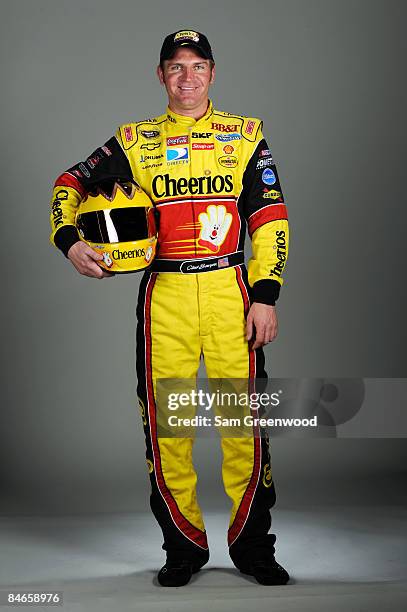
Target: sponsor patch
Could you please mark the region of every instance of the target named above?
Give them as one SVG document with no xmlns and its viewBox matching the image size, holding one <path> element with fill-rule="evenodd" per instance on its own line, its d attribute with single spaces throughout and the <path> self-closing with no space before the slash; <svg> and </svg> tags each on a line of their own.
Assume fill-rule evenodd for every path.
<svg viewBox="0 0 407 612">
<path fill-rule="evenodd" d="M 131 126 L 126 126 L 124 129 L 125 138 L 127 142 L 132 142 L 133 140 L 133 134 Z"/>
<path fill-rule="evenodd" d="M 268 149 L 264 149 L 259 152 L 259 157 L 264 157 L 271 156 L 271 151 Z"/>
<path fill-rule="evenodd" d="M 96 155 L 89 157 L 86 161 L 87 164 L 90 169 L 92 169 L 101 161 L 102 157 L 101 155 L 97 154 Z"/>
<path fill-rule="evenodd" d="M 148 161 L 155 161 L 160 159 L 164 157 L 164 155 L 162 154 L 150 155 L 146 155 L 142 154 L 140 157 L 140 163 L 144 163 Z"/>
<path fill-rule="evenodd" d="M 172 137 L 167 138 L 167 146 L 177 146 L 189 144 L 188 143 L 189 140 L 187 135 L 184 136 Z"/>
<path fill-rule="evenodd" d="M 223 148 L 224 153 L 228 155 L 232 154 L 234 151 L 234 147 L 231 145 L 225 145 Z"/>
<path fill-rule="evenodd" d="M 166 158 L 167 162 L 185 162 L 189 160 L 188 147 L 172 147 L 167 149 L 166 154 Z"/>
<path fill-rule="evenodd" d="M 279 191 L 271 189 L 272 190 L 265 190 L 262 197 L 265 199 L 269 199 L 276 200 L 282 198 L 282 194 Z"/>
<path fill-rule="evenodd" d="M 192 143 L 192 149 L 195 150 L 213 150 L 214 148 L 214 144 L 212 143 Z"/>
<path fill-rule="evenodd" d="M 152 168 L 158 168 L 162 166 L 163 164 L 163 162 L 159 162 L 157 163 L 151 163 L 141 166 L 142 171 L 143 170 L 146 170 Z"/>
<path fill-rule="evenodd" d="M 256 167 L 257 170 L 266 168 L 266 167 L 275 165 L 273 160 L 272 157 L 268 157 L 268 158 L 259 159 L 257 162 Z"/>
<path fill-rule="evenodd" d="M 225 167 L 229 168 L 233 168 L 237 166 L 238 162 L 238 161 L 237 157 L 230 155 L 226 155 L 218 158 L 218 160 L 219 164 Z"/>
<path fill-rule="evenodd" d="M 189 179 L 182 177 L 178 179 L 174 178 L 168 173 L 161 175 L 156 175 L 152 181 L 152 191 L 157 198 L 191 194 L 192 195 L 206 195 L 214 193 L 216 194 L 224 192 L 229 193 L 233 192 L 233 177 L 231 174 L 211 176 L 210 171 L 208 175 L 205 171 L 205 176 L 191 177 Z"/>
<path fill-rule="evenodd" d="M 60 189 L 55 193 L 55 198 L 52 204 L 52 212 L 55 229 L 56 228 L 63 223 L 63 219 L 64 215 L 61 206 L 62 201 L 67 200 L 69 194 L 66 189 Z"/>
<path fill-rule="evenodd" d="M 218 260 L 218 268 L 222 268 L 230 266 L 229 265 L 229 261 L 228 257 L 225 257 Z"/>
<path fill-rule="evenodd" d="M 147 149 L 148 151 L 152 151 L 157 148 L 160 147 L 161 142 L 153 143 L 155 142 L 150 142 L 148 143 L 143 143 L 145 144 L 141 145 L 141 149 Z"/>
<path fill-rule="evenodd" d="M 237 131 L 239 126 L 237 125 L 229 125 L 218 123 L 212 123 L 212 129 L 222 132 L 229 133 L 235 132 Z"/>
<path fill-rule="evenodd" d="M 191 134 L 192 138 L 194 139 L 198 138 L 203 139 L 211 138 L 212 134 L 211 132 L 196 132 Z"/>
<path fill-rule="evenodd" d="M 90 174 L 88 170 L 83 163 L 80 163 L 78 167 L 87 178 L 91 177 L 90 176 Z"/>
<path fill-rule="evenodd" d="M 199 35 L 197 32 L 193 31 L 179 31 L 174 37 L 174 42 L 177 41 L 185 39 L 193 40 L 194 42 L 198 42 L 199 40 Z"/>
<path fill-rule="evenodd" d="M 255 122 L 251 120 L 247 123 L 246 127 L 245 132 L 246 133 L 250 135 L 252 134 L 255 126 Z"/>
<path fill-rule="evenodd" d="M 278 261 L 275 265 L 270 271 L 269 276 L 275 276 L 280 277 L 285 265 L 286 257 L 287 253 L 286 248 L 286 235 L 284 230 L 276 231 L 276 245 L 273 247 L 275 248 Z"/>
<path fill-rule="evenodd" d="M 111 150 L 106 146 L 102 146 L 102 149 L 107 156 L 111 156 L 112 154 Z"/>
<path fill-rule="evenodd" d="M 270 168 L 267 168 L 263 171 L 262 176 L 262 180 L 264 184 L 269 185 L 273 185 L 276 181 L 276 177 L 274 173 Z"/>
<path fill-rule="evenodd" d="M 239 140 L 241 139 L 241 135 L 237 133 L 232 133 L 227 135 L 221 134 L 216 134 L 215 137 L 218 141 L 223 142 L 229 142 L 235 140 Z"/>
<path fill-rule="evenodd" d="M 142 130 L 141 133 L 146 139 L 158 137 L 160 136 L 160 132 L 156 130 Z"/>
</svg>

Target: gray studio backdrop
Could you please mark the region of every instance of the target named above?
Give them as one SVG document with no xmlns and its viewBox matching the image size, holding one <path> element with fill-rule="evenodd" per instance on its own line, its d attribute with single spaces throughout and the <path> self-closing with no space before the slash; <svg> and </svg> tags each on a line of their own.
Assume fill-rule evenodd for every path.
<svg viewBox="0 0 407 612">
<path fill-rule="evenodd" d="M 144 456 L 144 442 L 135 393 L 134 349 L 135 307 L 140 275 L 98 281 L 79 276 L 59 252 L 50 246 L 48 215 L 52 184 L 58 174 L 105 142 L 121 123 L 162 113 L 166 99 L 154 73 L 163 35 L 182 27 L 205 31 L 213 44 L 218 77 L 211 96 L 219 109 L 261 117 L 277 163 L 290 214 L 292 238 L 286 281 L 278 306 L 280 328 L 279 339 L 266 349 L 268 371 L 278 377 L 405 377 L 405 226 L 406 12 L 406 2 L 301 0 L 267 1 L 173 2 L 21 0 L 1 3 L 2 99 L 2 315 L 1 490 L 3 512 L 72 512 L 147 509 L 149 488 Z M 278 440 L 273 443 L 273 466 L 280 506 L 327 501 L 366 501 L 368 495 L 397 499 L 397 481 L 406 459 L 404 440 Z M 228 507 L 218 476 L 221 459 L 214 440 L 198 440 L 196 451 L 202 506 Z"/>
</svg>

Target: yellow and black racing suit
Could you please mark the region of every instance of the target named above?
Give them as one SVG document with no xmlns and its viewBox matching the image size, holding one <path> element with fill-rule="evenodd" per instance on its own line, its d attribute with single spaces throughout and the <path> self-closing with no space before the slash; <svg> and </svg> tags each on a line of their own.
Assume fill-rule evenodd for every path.
<svg viewBox="0 0 407 612">
<path fill-rule="evenodd" d="M 203 519 L 196 497 L 196 473 L 192 464 L 192 438 L 162 438 L 157 436 L 156 381 L 162 378 L 195 379 L 202 354 L 208 378 L 265 378 L 263 350 L 250 350 L 246 337 L 245 322 L 251 301 L 273 305 L 278 296 L 288 249 L 288 230 L 287 213 L 274 161 L 263 135 L 261 120 L 216 111 L 210 102 L 206 114 L 199 120 L 176 114 L 169 109 L 163 116 L 121 126 L 115 135 L 85 160 L 66 171 L 56 180 L 51 207 L 52 242 L 66 254 L 79 237 L 73 221 L 81 199 L 99 182 L 116 178 L 136 180 L 151 198 L 160 214 L 158 257 L 142 279 L 137 308 L 137 359 L 138 393 L 145 431 L 151 486 L 151 507 L 163 531 L 165 549 L 169 555 L 188 557 L 202 564 L 208 559 L 208 545 Z M 250 556 L 265 551 L 274 552 L 275 534 L 267 534 L 271 524 L 270 510 L 276 499 L 271 471 L 268 439 L 254 436 L 250 438 L 222 438 L 224 487 L 232 502 L 228 536 L 229 552 L 236 566 L 242 568 Z M 246 226 L 252 242 L 252 254 L 246 271 L 243 252 Z"/>
</svg>

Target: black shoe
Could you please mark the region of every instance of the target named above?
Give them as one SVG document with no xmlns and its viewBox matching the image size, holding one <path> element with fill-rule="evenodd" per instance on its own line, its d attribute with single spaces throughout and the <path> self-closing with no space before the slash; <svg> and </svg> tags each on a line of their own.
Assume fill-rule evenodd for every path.
<svg viewBox="0 0 407 612">
<path fill-rule="evenodd" d="M 157 577 L 159 584 L 166 587 L 178 587 L 186 585 L 190 580 L 193 574 L 199 571 L 202 566 L 196 565 L 187 560 L 183 560 L 181 561 L 167 561 L 165 565 L 159 570 Z"/>
<path fill-rule="evenodd" d="M 275 561 L 274 557 L 270 560 L 263 560 L 253 561 L 246 569 L 239 569 L 242 573 L 253 576 L 259 584 L 270 586 L 273 585 L 284 585 L 289 581 L 290 577 L 287 571 Z"/>
</svg>

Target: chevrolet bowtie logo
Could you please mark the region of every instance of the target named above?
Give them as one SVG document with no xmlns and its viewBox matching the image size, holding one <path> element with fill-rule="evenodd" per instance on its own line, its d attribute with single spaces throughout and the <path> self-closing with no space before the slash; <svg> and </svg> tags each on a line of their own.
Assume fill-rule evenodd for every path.
<svg viewBox="0 0 407 612">
<path fill-rule="evenodd" d="M 141 144 L 141 149 L 146 149 L 150 151 L 151 151 L 159 147 L 161 143 L 146 143 L 142 145 Z"/>
</svg>

